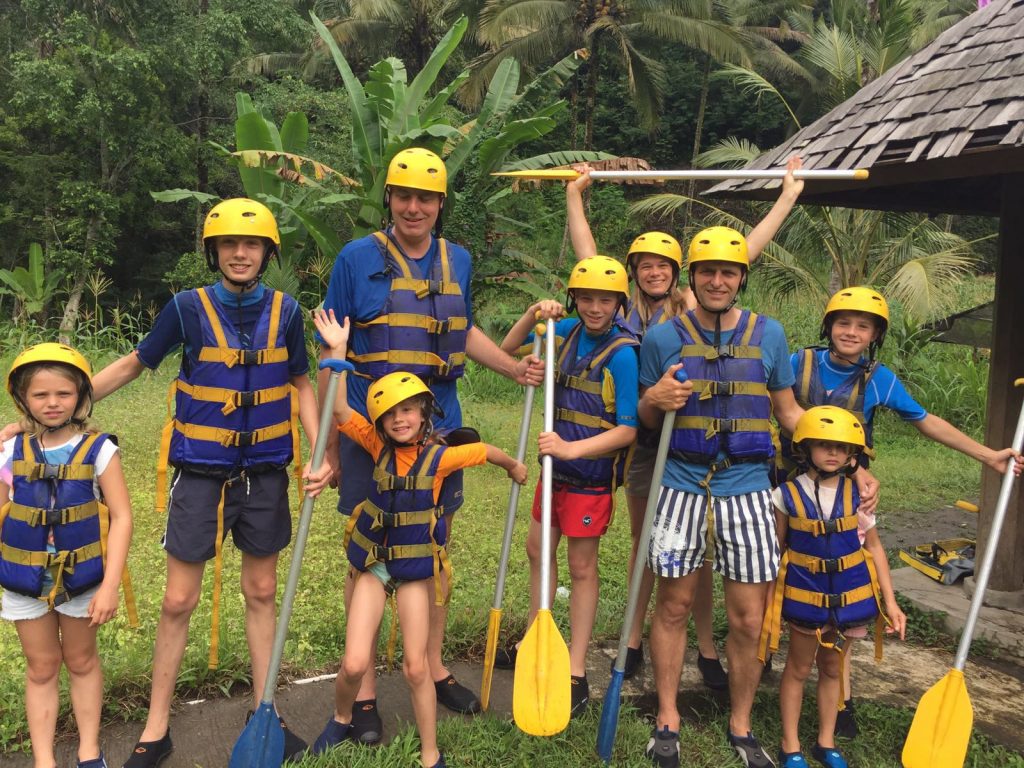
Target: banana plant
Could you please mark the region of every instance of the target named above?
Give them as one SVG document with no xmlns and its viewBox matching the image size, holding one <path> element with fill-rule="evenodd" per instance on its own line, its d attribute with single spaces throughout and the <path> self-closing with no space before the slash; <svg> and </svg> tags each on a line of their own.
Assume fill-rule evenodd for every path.
<svg viewBox="0 0 1024 768">
<path fill-rule="evenodd" d="M 59 271 L 52 270 L 48 273 L 44 273 L 43 248 L 39 243 L 30 243 L 28 268 L 18 266 L 12 270 L 0 269 L 0 294 L 11 295 L 16 299 L 15 319 L 28 318 L 40 314 L 57 292 L 63 276 Z"/>
</svg>

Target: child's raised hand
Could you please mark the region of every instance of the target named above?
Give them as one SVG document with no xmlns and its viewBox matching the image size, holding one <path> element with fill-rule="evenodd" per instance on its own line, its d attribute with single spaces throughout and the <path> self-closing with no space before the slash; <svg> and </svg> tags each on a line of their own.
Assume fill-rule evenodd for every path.
<svg viewBox="0 0 1024 768">
<path fill-rule="evenodd" d="M 581 174 L 577 178 L 567 183 L 567 191 L 570 189 L 580 194 L 591 185 L 592 181 L 590 173 L 593 169 L 586 163 L 572 165 L 572 169 Z"/>
<path fill-rule="evenodd" d="M 516 461 L 514 466 L 507 471 L 508 477 L 521 486 L 526 482 L 528 473 L 526 465 L 522 462 Z"/>
<path fill-rule="evenodd" d="M 106 623 L 116 615 L 119 597 L 118 584 L 108 587 L 102 584 L 87 607 L 87 614 L 91 620 L 88 626 L 97 627 Z"/>
<path fill-rule="evenodd" d="M 344 318 L 343 324 L 339 325 L 333 309 L 327 310 L 318 307 L 312 311 L 312 318 L 317 331 L 327 346 L 333 350 L 339 350 L 343 354 L 347 347 L 350 326 L 348 317 Z"/>
</svg>

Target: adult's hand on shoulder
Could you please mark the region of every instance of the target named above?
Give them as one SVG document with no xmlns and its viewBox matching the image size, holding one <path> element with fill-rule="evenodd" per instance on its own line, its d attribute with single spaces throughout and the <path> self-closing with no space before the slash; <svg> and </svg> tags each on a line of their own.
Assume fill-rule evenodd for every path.
<svg viewBox="0 0 1024 768">
<path fill-rule="evenodd" d="M 877 508 L 879 493 L 879 484 L 877 479 L 868 471 L 859 467 L 855 474 L 854 478 L 857 485 L 860 497 L 860 502 L 859 509 L 867 514 L 874 514 Z"/>
<path fill-rule="evenodd" d="M 13 422 L 4 426 L 0 431 L 0 443 L 6 442 L 24 431 L 23 430 L 19 422 Z"/>
</svg>

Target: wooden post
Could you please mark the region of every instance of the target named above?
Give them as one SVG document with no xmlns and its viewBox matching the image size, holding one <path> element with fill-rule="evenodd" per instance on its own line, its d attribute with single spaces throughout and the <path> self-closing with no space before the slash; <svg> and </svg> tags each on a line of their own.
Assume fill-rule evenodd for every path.
<svg viewBox="0 0 1024 768">
<path fill-rule="evenodd" d="M 1010 445 L 1024 394 L 1024 388 L 1014 389 L 1013 381 L 1024 376 L 1024 303 L 1021 299 L 1021 287 L 1024 281 L 1024 175 L 1003 175 L 997 272 L 985 442 L 989 447 L 1002 448 Z M 1017 556 L 1024 548 L 1024 496 L 1019 491 L 1019 482 L 1011 497 L 989 583 L 989 589 L 1006 592 L 1021 590 L 1024 585 L 1024 559 Z M 980 519 L 978 529 L 979 551 L 977 561 L 981 559 L 980 547 L 986 542 L 1002 477 L 987 467 L 983 469 Z"/>
</svg>

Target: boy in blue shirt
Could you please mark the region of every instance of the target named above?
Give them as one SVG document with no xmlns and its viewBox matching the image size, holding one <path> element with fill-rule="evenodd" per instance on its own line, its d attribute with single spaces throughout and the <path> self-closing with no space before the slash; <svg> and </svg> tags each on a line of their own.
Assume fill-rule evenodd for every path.
<svg viewBox="0 0 1024 768">
<path fill-rule="evenodd" d="M 600 540 L 611 520 L 616 489 L 621 483 L 626 451 L 635 439 L 637 422 L 636 409 L 638 397 L 636 339 L 616 318 L 628 297 L 628 281 L 624 267 L 606 256 L 594 256 L 577 262 L 568 282 L 569 310 L 577 309 L 578 318 L 559 320 L 554 328 L 559 348 L 556 369 L 554 432 L 542 432 L 538 439 L 540 454 L 553 456 L 551 574 L 557 582 L 556 548 L 563 534 L 568 538 L 568 559 L 572 588 L 570 607 L 570 660 L 572 717 L 581 714 L 590 699 L 586 671 L 586 655 L 595 619 L 599 595 L 598 558 Z M 564 313 L 557 301 L 542 301 L 530 307 L 502 340 L 502 349 L 510 353 L 532 339 L 531 331 L 539 318 L 554 321 Z M 527 544 L 531 573 L 531 622 L 539 607 L 541 519 L 541 484 L 537 484 Z M 496 666 L 507 668 L 515 666 L 515 648 L 499 651 Z"/>
<path fill-rule="evenodd" d="M 309 379 L 302 311 L 293 297 L 265 287 L 259 280 L 281 243 L 273 213 L 259 202 L 238 197 L 218 204 L 208 213 L 204 226 L 207 265 L 221 276 L 215 285 L 176 294 L 160 313 L 152 329 L 137 349 L 103 369 L 92 379 L 96 401 L 134 380 L 146 369 L 155 369 L 167 355 L 182 346 L 181 369 L 175 384 L 175 415 L 164 431 L 160 475 L 169 461 L 173 468 L 163 546 L 167 554 L 167 579 L 154 652 L 152 686 L 147 723 L 124 768 L 155 768 L 173 749 L 169 729 L 169 714 L 177 677 L 187 642 L 190 617 L 198 603 L 206 560 L 215 559 L 214 631 L 209 664 L 216 666 L 217 626 L 222 542 L 229 531 L 242 554 L 241 587 L 246 607 L 246 629 L 252 672 L 254 701 L 259 703 L 269 663 L 276 622 L 276 569 L 279 553 L 291 540 L 287 468 L 296 456 L 298 426 L 292 416 L 292 403 L 297 397 L 298 415 L 310 444 L 315 443 L 318 423 L 316 397 Z M 286 727 L 284 761 L 299 757 L 307 745 Z M 158 505 L 164 502 L 158 486 Z"/>
<path fill-rule="evenodd" d="M 793 388 L 797 402 L 805 409 L 815 406 L 834 405 L 850 410 L 863 425 L 868 450 L 873 446 L 873 418 L 877 408 L 884 407 L 892 410 L 930 439 L 959 451 L 1001 473 L 1005 472 L 1008 460 L 1020 455 L 1012 448 L 994 450 L 977 442 L 945 420 L 927 412 L 913 399 L 897 376 L 889 368 L 873 359 L 884 340 L 889 321 L 888 304 L 881 294 L 868 287 L 858 286 L 839 290 L 828 302 L 822 321 L 821 340 L 827 340 L 828 347 L 809 347 L 793 354 L 790 359 L 795 381 Z M 846 703 L 837 720 L 836 735 L 852 738 L 858 735 L 850 689 L 850 658 L 853 653 L 847 653 L 844 668 Z M 792 450 L 788 432 L 782 431 L 783 454 L 789 467 L 799 466 L 802 472 L 806 468 Z M 870 460 L 862 455 L 857 462 L 865 468 Z"/>
</svg>

